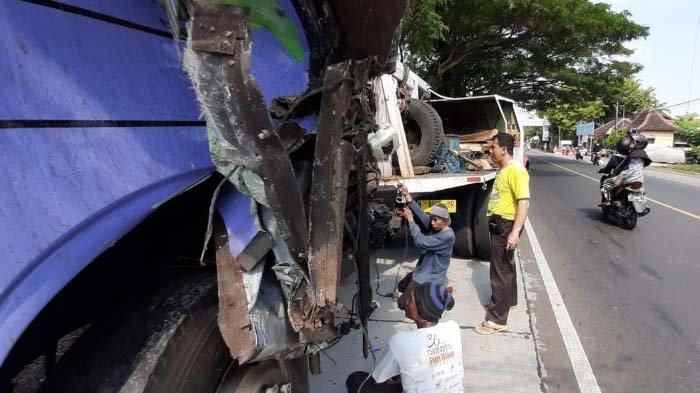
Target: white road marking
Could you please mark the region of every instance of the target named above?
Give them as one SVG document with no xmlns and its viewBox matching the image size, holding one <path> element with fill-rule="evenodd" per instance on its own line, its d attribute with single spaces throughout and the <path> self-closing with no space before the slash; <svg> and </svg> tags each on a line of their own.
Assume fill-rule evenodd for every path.
<svg viewBox="0 0 700 393">
<path fill-rule="evenodd" d="M 689 212 L 659 201 L 651 198 L 647 197 L 647 200 L 669 209 L 685 215 L 700 221 L 700 216 L 694 214 Z M 599 184 L 600 180 L 579 172 L 570 169 L 563 166 L 541 158 L 531 157 L 537 160 L 542 161 L 572 173 L 594 181 Z"/>
<path fill-rule="evenodd" d="M 547 293 L 558 325 L 581 393 L 601 393 L 601 391 L 583 347 L 563 300 L 533 228 L 528 217 L 525 222 L 525 226 L 535 259 L 542 277 L 544 284 Z"/>
</svg>

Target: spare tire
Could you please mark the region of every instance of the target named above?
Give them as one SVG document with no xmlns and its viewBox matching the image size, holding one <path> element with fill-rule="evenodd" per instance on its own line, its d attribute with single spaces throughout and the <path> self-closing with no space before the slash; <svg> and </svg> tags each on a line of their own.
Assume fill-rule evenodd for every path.
<svg viewBox="0 0 700 393">
<path fill-rule="evenodd" d="M 442 121 L 437 112 L 431 105 L 426 102 L 415 99 L 410 100 L 406 111 L 402 116 L 404 128 L 413 166 L 424 166 L 430 163 L 434 159 L 438 148 L 443 139 L 444 134 Z"/>
</svg>

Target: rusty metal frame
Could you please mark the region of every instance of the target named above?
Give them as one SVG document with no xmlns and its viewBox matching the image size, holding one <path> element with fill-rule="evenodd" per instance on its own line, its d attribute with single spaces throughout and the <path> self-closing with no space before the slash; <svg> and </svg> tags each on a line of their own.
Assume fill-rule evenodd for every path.
<svg viewBox="0 0 700 393">
<path fill-rule="evenodd" d="M 325 67 L 315 149 L 308 220 L 289 154 L 290 140 L 283 141 L 274 126 L 260 88 L 250 74 L 251 43 L 248 8 L 229 5 L 193 2 L 189 3 L 188 45 L 184 60 L 206 117 L 209 130 L 213 158 L 220 172 L 225 174 L 242 173 L 235 186 L 250 189 L 254 181 L 256 190 L 250 193 L 257 204 L 261 217 L 272 214 L 271 224 L 263 219 L 262 225 L 271 228 L 269 238 L 263 234 L 238 260 L 231 255 L 221 223 L 217 225 L 216 252 L 219 281 L 220 312 L 219 323 L 222 334 L 233 356 L 242 363 L 253 359 L 259 351 L 244 282 L 245 271 L 254 268 L 258 257 L 275 244 L 275 256 L 281 244 L 297 272 L 293 285 L 285 290 L 290 325 L 300 336 L 301 343 L 320 343 L 335 337 L 334 314 L 337 305 L 340 267 L 343 260 L 344 229 L 347 207 L 348 187 L 354 187 L 358 236 L 354 253 L 360 277 L 360 311 L 362 324 L 366 327 L 370 301 L 366 177 L 365 169 L 369 162 L 369 153 L 366 147 L 367 129 L 357 130 L 373 120 L 365 103 L 356 101 L 366 93 L 370 75 L 378 73 L 375 60 L 369 60 L 367 51 L 342 51 L 343 57 L 360 58 L 364 60 L 348 60 Z M 346 18 L 345 29 L 355 33 L 345 37 L 377 51 L 385 51 L 392 28 L 386 29 L 381 45 L 370 45 L 373 40 L 351 28 L 353 18 Z M 314 58 L 315 67 L 325 66 L 324 59 Z M 319 27 L 332 24 L 329 12 L 324 23 L 319 23 Z M 323 47 L 329 61 L 332 48 Z M 382 13 L 370 13 L 372 17 L 382 19 Z M 406 0 L 391 0 L 404 6 Z M 330 42 L 338 38 L 336 30 Z M 356 173 L 351 183 L 350 173 Z"/>
<path fill-rule="evenodd" d="M 282 230 L 291 255 L 300 265 L 304 265 L 307 247 L 307 233 L 306 216 L 301 193 L 297 188 L 291 160 L 274 128 L 260 88 L 250 74 L 251 41 L 249 32 L 248 9 L 234 6 L 207 4 L 192 1 L 189 8 L 192 19 L 190 26 L 191 55 L 197 63 L 196 69 L 190 72 L 200 101 L 205 110 L 208 126 L 215 127 L 228 145 L 227 147 L 235 152 L 228 157 L 233 163 L 246 167 L 258 175 L 264 182 L 265 201 L 258 201 L 271 209 Z"/>
</svg>

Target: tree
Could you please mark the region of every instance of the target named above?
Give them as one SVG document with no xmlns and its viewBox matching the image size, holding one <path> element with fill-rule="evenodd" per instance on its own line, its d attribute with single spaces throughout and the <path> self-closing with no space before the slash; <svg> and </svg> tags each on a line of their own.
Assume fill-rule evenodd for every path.
<svg viewBox="0 0 700 393">
<path fill-rule="evenodd" d="M 586 102 L 605 97 L 611 86 L 619 86 L 641 68 L 638 64 L 615 60 L 616 56 L 632 53 L 623 44 L 627 41 L 648 35 L 648 29 L 631 21 L 629 12 L 614 13 L 607 4 L 599 3 L 595 4 L 587 0 L 415 0 L 409 8 L 404 25 L 403 47 L 407 62 L 430 82 L 436 90 L 448 95 L 483 94 L 497 93 L 508 96 L 532 108 L 543 109 L 558 102 Z"/>
<path fill-rule="evenodd" d="M 530 138 L 534 136 L 542 134 L 542 127 L 540 126 L 525 126 L 524 129 L 525 139 Z"/>
<path fill-rule="evenodd" d="M 576 125 L 585 122 L 589 122 L 602 117 L 605 112 L 605 105 L 602 100 L 594 100 L 594 101 L 571 103 L 561 102 L 550 107 L 543 111 L 542 115 L 548 119 L 554 129 L 560 130 L 563 139 L 572 139 L 575 135 Z"/>
<path fill-rule="evenodd" d="M 693 146 L 700 146 L 700 120 L 696 120 L 691 117 L 687 117 L 685 118 L 680 118 L 677 123 L 678 129 L 678 135 L 685 141 Z"/>
<path fill-rule="evenodd" d="M 658 107 L 660 104 L 656 96 L 654 88 L 642 88 L 639 82 L 635 78 L 625 78 L 622 84 L 611 89 L 608 96 L 604 98 L 606 105 L 606 118 L 614 118 L 616 105 L 619 105 L 618 116 L 622 117 L 623 113 L 623 109 L 626 114 L 637 113 L 652 107 Z"/>
<path fill-rule="evenodd" d="M 619 131 L 610 133 L 603 139 L 602 144 L 604 148 L 614 150 L 616 147 L 619 140 L 623 138 L 627 134 L 628 130 L 621 130 Z"/>
</svg>

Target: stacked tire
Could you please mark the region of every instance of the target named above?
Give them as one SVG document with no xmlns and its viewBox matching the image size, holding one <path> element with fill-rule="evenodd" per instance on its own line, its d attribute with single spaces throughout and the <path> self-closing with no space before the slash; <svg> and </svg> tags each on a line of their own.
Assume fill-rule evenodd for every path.
<svg viewBox="0 0 700 393">
<path fill-rule="evenodd" d="M 402 118 L 413 166 L 425 166 L 434 160 L 438 149 L 444 138 L 444 133 L 442 121 L 438 113 L 429 103 L 415 99 L 411 99 L 409 103 L 408 107 Z"/>
</svg>

